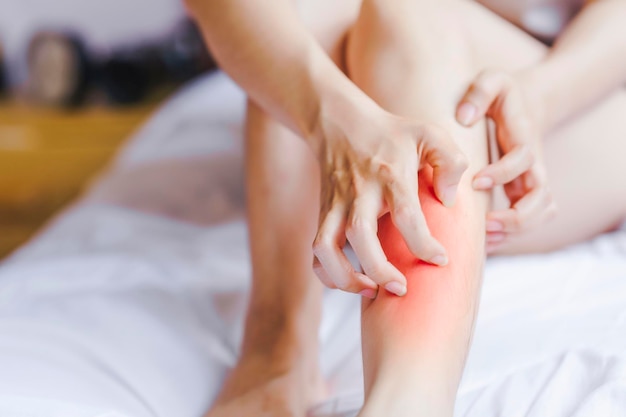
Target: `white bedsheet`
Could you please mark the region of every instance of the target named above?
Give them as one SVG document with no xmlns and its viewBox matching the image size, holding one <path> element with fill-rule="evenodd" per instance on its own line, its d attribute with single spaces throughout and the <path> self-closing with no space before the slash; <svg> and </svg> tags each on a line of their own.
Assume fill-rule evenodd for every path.
<svg viewBox="0 0 626 417">
<path fill-rule="evenodd" d="M 249 264 L 244 223 L 240 219 L 206 228 L 99 202 L 97 198 L 77 205 L 59 217 L 49 228 L 0 267 L 0 417 L 26 416 L 33 417 L 200 417 L 212 401 L 227 370 L 235 363 L 249 281 Z M 458 396 L 456 417 L 595 417 L 626 416 L 626 232 L 619 231 L 552 254 L 488 260 L 476 334 Z M 239 152 L 244 96 L 222 75 L 203 79 L 180 94 L 155 116 L 130 144 L 118 161 L 116 172 L 169 159 L 183 159 L 216 152 Z M 333 393 L 328 403 L 318 406 L 319 415 L 334 410 L 353 415 L 362 395 L 358 297 L 330 290 L 325 297 L 321 332 L 322 366 Z"/>
</svg>

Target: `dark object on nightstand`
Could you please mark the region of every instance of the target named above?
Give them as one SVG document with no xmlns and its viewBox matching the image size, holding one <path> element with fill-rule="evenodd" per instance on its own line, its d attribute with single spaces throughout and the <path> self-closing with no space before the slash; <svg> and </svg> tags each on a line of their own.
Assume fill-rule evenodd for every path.
<svg viewBox="0 0 626 417">
<path fill-rule="evenodd" d="M 82 105 L 93 90 L 102 92 L 109 103 L 116 105 L 134 104 L 141 101 L 159 86 L 176 85 L 215 68 L 215 64 L 206 48 L 201 35 L 196 26 L 190 20 L 185 20 L 164 38 L 130 47 L 120 48 L 105 56 L 96 57 L 91 54 L 81 38 L 75 34 L 66 32 L 41 32 L 34 37 L 29 48 L 29 96 L 39 103 L 56 106 L 71 107 Z"/>
<path fill-rule="evenodd" d="M 141 45 L 118 50 L 102 63 L 99 69 L 99 78 L 100 86 L 111 102 L 118 104 L 130 104 L 140 101 L 153 89 L 160 86 L 170 84 L 180 84 L 200 74 L 217 68 L 205 45 L 201 34 L 193 22 L 186 20 L 176 27 L 174 31 L 157 43 L 145 43 Z"/>
<path fill-rule="evenodd" d="M 94 64 L 89 60 L 86 48 L 78 34 L 47 31 L 36 34 L 31 40 L 28 51 L 28 65 L 29 69 L 28 82 L 28 95 L 39 103 L 47 105 L 72 107 L 82 104 L 94 79 Z"/>
<path fill-rule="evenodd" d="M 6 69 L 3 50 L 2 45 L 0 45 L 0 97 L 4 96 L 5 92 L 6 92 L 7 86 Z"/>
</svg>

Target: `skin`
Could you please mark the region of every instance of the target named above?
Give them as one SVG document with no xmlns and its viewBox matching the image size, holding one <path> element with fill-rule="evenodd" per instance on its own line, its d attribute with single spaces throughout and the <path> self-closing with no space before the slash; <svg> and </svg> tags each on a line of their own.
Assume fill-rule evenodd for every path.
<svg viewBox="0 0 626 417">
<path fill-rule="evenodd" d="M 386 287 L 401 295 L 406 291 L 406 278 L 385 258 L 373 226 L 379 215 L 390 212 L 415 256 L 437 265 L 445 265 L 448 258 L 442 245 L 431 236 L 417 198 L 417 183 L 414 173 L 427 164 L 434 168 L 434 187 L 438 199 L 450 207 L 454 202 L 457 184 L 468 164 L 465 157 L 445 130 L 429 122 L 403 118 L 385 111 L 352 82 L 332 60 L 310 31 L 298 21 L 295 7 L 287 0 L 275 1 L 265 4 L 243 0 L 188 0 L 187 5 L 199 23 L 215 57 L 225 71 L 246 90 L 252 100 L 267 113 L 304 139 L 316 156 L 320 168 L 321 190 L 320 219 L 313 249 L 326 278 L 336 287 L 356 293 L 377 291 L 378 286 Z M 355 271 L 340 249 L 348 238 L 365 270 L 365 274 Z M 353 227 L 356 220 L 367 222 L 369 228 Z M 342 18 L 344 29 L 350 23 Z M 358 2 L 353 10 L 358 11 Z"/>
<path fill-rule="evenodd" d="M 417 15 L 402 13 L 378 26 L 380 35 L 393 31 L 406 16 L 413 16 L 412 29 L 426 24 L 429 16 L 442 31 L 437 37 L 429 33 L 430 47 L 416 45 L 409 29 L 396 39 L 371 48 L 372 58 L 357 52 L 357 34 L 346 47 L 342 44 L 351 25 L 350 18 L 339 18 L 325 47 L 331 57 L 345 48 L 347 59 L 354 52 L 348 74 L 379 106 L 402 117 L 419 118 L 452 132 L 458 146 L 471 153 L 469 175 L 465 175 L 459 187 L 458 203 L 452 210 L 433 204 L 429 168 L 421 170 L 419 198 L 434 236 L 442 241 L 450 255 L 451 264 L 441 269 L 415 262 L 415 258 L 407 256 L 406 248 L 398 248 L 398 234 L 385 219 L 380 226 L 382 247 L 398 272 L 413 278 L 408 295 L 400 301 L 381 291 L 374 302 L 365 305 L 363 319 L 365 369 L 368 393 L 363 415 L 375 415 L 383 410 L 394 410 L 394 416 L 410 410 L 412 414 L 449 415 L 470 338 L 480 274 L 485 223 L 485 197 L 471 190 L 469 184 L 484 162 L 486 137 L 480 124 L 467 132 L 452 121 L 464 92 L 485 68 L 502 68 L 506 74 L 557 74 L 555 67 L 570 75 L 572 55 L 555 55 L 517 30 L 468 2 L 441 2 L 461 9 L 464 19 L 454 20 L 429 10 Z M 284 194 L 270 188 L 292 176 L 289 165 L 307 166 L 319 156 L 315 147 L 298 148 L 288 145 L 291 133 L 278 128 L 260 106 L 250 105 L 249 138 L 279 139 L 287 148 L 278 147 L 275 152 L 290 150 L 288 159 L 262 152 L 251 153 L 249 176 L 256 178 L 272 190 L 273 199 L 258 197 L 249 201 L 250 218 L 266 222 L 267 228 L 255 233 L 272 238 L 261 245 L 252 241 L 256 288 L 251 302 L 268 309 L 260 316 L 260 310 L 251 308 L 242 358 L 210 416 L 231 415 L 269 404 L 268 415 L 301 416 L 319 391 L 317 370 L 298 364 L 314 362 L 316 348 L 306 349 L 315 330 L 320 307 L 309 296 L 311 252 L 296 255 L 301 266 L 285 262 L 277 248 L 306 247 L 297 242 L 311 242 L 316 227 L 302 216 L 295 230 L 289 213 L 292 207 L 315 208 L 316 169 L 302 176 L 298 187 L 286 186 Z M 591 236 L 616 225 L 624 216 L 626 203 L 619 173 L 618 151 L 608 154 L 601 150 L 624 145 L 615 141 L 626 132 L 623 123 L 616 123 L 626 107 L 622 92 L 606 99 L 591 112 L 568 124 L 568 118 L 588 107 L 603 94 L 599 85 L 597 94 L 580 94 L 578 101 L 570 97 L 586 79 L 559 75 L 558 81 L 528 76 L 525 100 L 532 104 L 537 100 L 549 120 L 560 120 L 566 125 L 542 141 L 524 145 L 535 149 L 534 157 L 515 165 L 525 173 L 542 161 L 536 156 L 545 152 L 545 175 L 557 205 L 568 209 L 559 211 L 547 226 L 531 231 L 520 227 L 499 242 L 492 239 L 505 233 L 492 231 L 487 237 L 488 248 L 500 254 L 553 249 Z M 366 70 L 372 62 L 386 62 L 392 45 L 414 45 L 409 54 L 399 54 L 404 60 L 387 70 L 356 73 L 359 61 Z M 419 78 L 420 71 L 458 69 L 435 84 L 432 77 Z M 380 86 L 398 76 L 421 94 L 400 94 L 412 90 L 401 85 L 390 91 Z M 501 132 L 514 131 L 501 112 L 492 111 Z M 257 318 L 273 324 L 261 336 L 252 331 Z M 468 46 L 478 45 L 466 63 L 448 61 L 468 50 Z M 283 166 L 285 170 L 263 170 L 264 163 L 251 164 L 255 157 Z M 558 91 L 563 79 L 563 103 L 548 100 L 561 94 L 545 92 L 548 87 Z M 461 224 L 471 230 L 460 236 L 460 228 L 438 229 L 436 225 Z M 594 27 L 584 24 L 563 34 L 594 31 Z M 603 9 L 603 26 L 619 9 Z M 378 7 L 375 16 L 393 16 L 395 12 Z M 337 287 L 336 277 L 321 274 L 325 283 Z M 266 258 L 253 252 L 277 245 Z M 513 97 L 511 88 L 502 88 L 497 97 Z M 606 55 L 607 61 L 597 65 L 612 66 L 617 54 Z M 546 62 L 556 62 L 550 72 L 539 71 Z M 255 361 L 250 361 L 258 345 L 265 346 Z M 570 108 L 573 115 L 557 117 L 563 108 Z M 288 357 L 274 368 L 271 358 Z M 499 135 L 500 148 L 504 148 L 507 135 Z M 593 47 L 578 47 L 575 51 L 593 51 Z M 433 84 L 435 91 L 424 91 L 423 86 Z M 289 299 L 289 303 L 271 303 L 275 299 Z M 569 56 L 566 60 L 549 61 L 554 57 Z M 246 381 L 252 375 L 261 375 L 251 383 Z M 595 37 L 586 36 L 578 40 L 584 43 Z M 581 170 L 580 166 L 594 166 L 595 170 Z M 347 289 L 374 289 L 365 285 Z M 455 242 L 466 242 L 468 246 L 456 247 Z M 266 318 L 292 317 L 296 319 L 278 320 Z M 570 183 L 583 185 L 572 191 Z M 578 58 L 585 61 L 590 57 L 582 53 Z M 581 193 L 590 197 L 579 203 Z M 484 108 L 493 108 L 486 98 Z M 428 375 L 430 383 L 418 380 Z M 399 1 L 392 4 L 413 7 Z M 411 384 L 393 383 L 404 379 Z M 507 199 L 494 204 L 510 204 Z M 374 343 L 386 339 L 388 344 Z"/>
<path fill-rule="evenodd" d="M 486 190 L 502 184 L 511 203 L 507 208 L 490 212 L 486 221 L 490 242 L 489 253 L 506 243 L 509 234 L 528 230 L 554 217 L 557 207 L 547 184 L 547 175 L 543 155 L 543 138 L 623 85 L 626 78 L 626 37 L 622 23 L 626 17 L 626 3 L 618 0 L 593 1 L 576 17 L 557 39 L 553 47 L 535 64 L 513 72 L 490 69 L 483 70 L 474 80 L 457 107 L 457 120 L 468 127 L 488 116 L 497 124 L 497 140 L 504 157 L 477 174 L 474 179 L 474 188 Z"/>
<path fill-rule="evenodd" d="M 485 253 L 485 215 L 488 205 L 488 194 L 472 190 L 471 183 L 472 175 L 488 164 L 485 122 L 479 123 L 471 129 L 463 128 L 454 121 L 454 104 L 462 94 L 471 74 L 475 73 L 472 47 L 464 39 L 464 29 L 456 23 L 462 21 L 461 10 L 449 7 L 455 3 L 432 5 L 409 1 L 391 3 L 382 1 L 364 1 L 357 24 L 352 29 L 347 53 L 349 75 L 359 86 L 386 109 L 406 117 L 426 117 L 451 132 L 471 163 L 459 186 L 456 205 L 449 209 L 439 204 L 433 193 L 431 171 L 427 168 L 420 173 L 419 198 L 432 232 L 447 248 L 451 261 L 446 267 L 436 267 L 416 260 L 399 237 L 399 232 L 389 217 L 382 217 L 379 222 L 379 236 L 387 257 L 409 280 L 408 294 L 401 298 L 382 291 L 374 301 L 364 300 L 362 319 L 362 330 L 365 391 L 365 403 L 360 416 L 452 416 L 454 399 L 465 361 L 476 315 Z"/>
<path fill-rule="evenodd" d="M 316 196 L 318 169 L 314 155 L 300 139 L 255 107 L 251 105 L 248 122 L 248 140 L 267 152 L 249 152 L 248 156 L 259 156 L 254 166 L 248 160 L 247 175 L 264 187 L 250 186 L 248 208 L 251 222 L 256 211 L 257 233 L 268 238 L 257 246 L 270 252 L 278 244 L 273 256 L 255 258 L 255 287 L 273 284 L 270 291 L 254 291 L 253 296 L 266 301 L 263 312 L 251 308 L 242 356 L 209 416 L 253 415 L 299 416 L 324 393 L 317 365 L 316 339 L 319 308 L 314 299 L 316 281 L 309 268 L 311 257 L 309 246 L 315 233 L 315 226 L 302 227 L 309 217 L 314 225 L 317 214 Z M 547 135 L 543 143 L 548 181 L 555 202 L 561 208 L 550 222 L 540 227 L 510 234 L 494 253 L 523 253 L 552 250 L 588 238 L 613 227 L 626 217 L 626 195 L 622 179 L 626 177 L 623 156 L 626 152 L 626 122 L 622 121 L 626 110 L 626 93 L 616 90 L 586 112 L 566 122 Z M 421 356 L 410 354 L 421 347 L 406 326 L 417 324 L 423 328 L 464 326 L 474 306 L 470 296 L 457 301 L 468 309 L 449 309 L 447 286 L 439 287 L 444 296 L 419 298 L 422 284 L 430 294 L 437 290 L 436 283 L 477 283 L 455 275 L 441 280 L 409 279 L 409 290 L 402 303 L 382 292 L 374 303 L 365 306 L 363 316 L 366 372 L 379 378 L 368 378 L 369 404 L 365 412 L 371 413 L 407 398 L 444 398 L 449 409 L 452 388 L 437 396 L 428 395 L 428 388 L 411 381 L 413 392 L 393 385 L 394 381 L 421 375 L 424 358 L 434 365 L 430 377 L 444 374 L 434 348 Z M 144 198 L 130 200 L 132 208 L 151 210 L 178 219 L 205 225 L 227 220 L 234 210 L 242 210 L 241 162 L 238 155 L 202 158 L 193 164 L 185 161 L 139 167 L 132 171 L 108 178 L 92 191 L 88 199 L 126 205 L 139 188 Z M 465 27 L 465 42 L 478 46 L 472 53 L 478 70 L 495 67 L 514 73 L 539 65 L 550 51 L 520 31 L 479 8 L 468 6 L 461 13 L 473 24 Z M 325 24 L 311 29 L 336 62 L 343 61 L 345 29 L 358 14 L 357 9 L 354 15 L 324 19 Z M 397 257 L 405 253 L 388 221 L 383 219 L 380 226 L 383 248 L 401 271 L 411 277 L 412 259 Z M 422 186 L 424 210 L 436 237 L 440 238 L 451 254 L 451 269 L 462 254 L 453 254 L 459 234 L 450 232 L 455 239 L 445 240 L 448 232 L 437 228 L 430 205 L 432 194 L 425 194 Z M 460 186 L 455 212 L 465 207 L 468 180 L 473 172 L 471 167 Z M 446 333 L 428 330 L 427 345 L 454 346 L 440 341 Z M 280 252 L 297 246 L 302 262 L 288 262 L 295 253 L 280 257 Z M 175 198 L 164 194 L 166 187 L 150 187 L 154 184 L 177 184 Z M 451 118 L 460 98 L 448 100 L 443 104 Z M 446 359 L 464 360 L 464 349 L 445 353 Z M 428 93 L 424 101 L 438 100 L 439 94 Z M 505 206 L 509 201 L 496 198 L 492 205 Z M 292 302 L 273 303 L 275 294 Z M 273 192 L 273 199 L 261 198 L 267 190 Z M 449 386 L 454 387 L 455 374 L 450 371 Z M 471 73 L 465 77 L 467 87 L 476 74 Z M 415 271 L 428 270 L 425 265 L 417 263 Z M 206 178 L 229 179 L 211 184 Z M 455 139 L 468 132 L 453 130 Z M 306 213 L 294 220 L 293 214 L 302 210 Z M 389 340 L 387 345 L 371 343 L 377 340 Z M 278 144 L 270 149 L 263 140 Z M 225 200 L 231 208 L 214 203 Z M 391 360 L 397 356 L 404 361 L 398 364 Z M 456 55 L 453 44 L 445 47 Z M 421 57 L 417 63 L 437 57 Z M 416 406 L 406 401 L 405 410 Z M 443 273 L 447 267 L 431 273 Z M 481 128 L 474 133 L 478 139 Z M 263 232 L 263 222 L 269 224 Z"/>
<path fill-rule="evenodd" d="M 451 211 L 433 203 L 433 198 L 421 187 L 420 198 L 433 232 L 447 247 L 453 261 L 445 268 L 434 268 L 415 261 L 405 249 L 388 219 L 382 219 L 379 235 L 389 259 L 410 279 L 409 293 L 401 299 L 383 293 L 372 302 L 365 302 L 362 320 L 364 364 L 366 387 L 365 403 L 360 416 L 452 416 L 454 400 L 470 341 L 480 281 L 480 270 L 483 257 L 480 241 L 484 201 L 470 190 L 471 179 L 459 185 L 458 205 Z M 548 182 L 553 188 L 559 204 L 567 203 L 568 213 L 556 217 L 549 230 L 533 230 L 532 234 L 521 232 L 510 241 L 519 251 L 567 244 L 585 237 L 585 233 L 623 221 L 626 208 L 625 187 L 620 183 L 626 172 L 617 173 L 618 159 L 607 160 L 606 149 L 620 147 L 616 142 L 625 132 L 624 122 L 619 122 L 618 114 L 626 109 L 625 94 L 619 92 L 565 131 L 549 138 L 546 152 Z M 445 114 L 446 103 L 455 103 L 454 86 L 475 72 L 471 64 L 457 62 L 456 57 L 468 50 L 472 51 L 472 63 L 481 58 L 465 40 L 499 28 L 490 21 L 491 17 L 472 7 L 458 6 L 459 17 L 474 13 L 472 23 L 465 26 L 465 36 L 456 37 L 451 10 L 446 10 L 445 17 L 421 7 L 412 18 L 411 35 L 419 28 L 431 33 L 430 44 L 421 46 L 413 40 L 420 36 L 409 36 L 401 43 L 403 48 L 411 47 L 410 56 L 433 65 L 410 67 L 405 60 L 395 65 L 392 58 L 397 45 L 392 41 L 377 53 L 369 36 L 380 38 L 396 30 L 402 31 L 403 12 L 393 16 L 393 25 L 380 24 L 380 33 L 376 33 L 377 19 L 368 22 L 361 34 L 367 51 L 374 56 L 362 66 L 376 75 L 364 78 L 370 83 L 357 83 L 380 102 L 421 113 Z M 526 39 L 517 39 L 511 29 L 498 32 L 501 37 L 509 38 L 516 55 L 524 58 L 507 57 L 505 52 L 494 50 L 491 55 L 501 60 L 498 66 L 514 71 L 532 64 L 532 60 L 551 59 L 543 47 Z M 441 121 L 453 134 L 473 162 L 468 172 L 470 178 L 477 162 L 479 170 L 484 133 L 463 131 Z M 576 207 L 581 189 L 571 190 L 570 183 L 586 185 L 585 194 L 599 198 L 585 207 Z M 575 169 L 588 164 L 595 166 L 609 163 L 611 167 L 590 181 L 590 170 Z M 584 140 L 596 128 L 595 138 L 605 133 L 604 145 Z M 396 91 L 412 91 L 412 86 L 422 93 L 405 98 Z M 436 48 L 448 51 L 449 55 L 431 52 L 432 42 L 437 42 Z M 590 215 L 589 220 L 577 230 L 584 213 Z M 562 157 L 574 156 L 574 164 L 562 162 Z M 612 190 L 599 192 L 597 184 L 604 184 Z M 445 81 L 437 85 L 437 75 L 442 73 Z M 597 132 L 603 122 L 609 125 Z M 459 73 L 448 73 L 454 67 Z"/>
</svg>

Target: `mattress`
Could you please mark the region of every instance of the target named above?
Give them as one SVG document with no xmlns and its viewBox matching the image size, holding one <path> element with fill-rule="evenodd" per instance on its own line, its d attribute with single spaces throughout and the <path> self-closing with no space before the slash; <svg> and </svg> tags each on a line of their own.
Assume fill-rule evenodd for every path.
<svg viewBox="0 0 626 417">
<path fill-rule="evenodd" d="M 130 141 L 111 168 L 83 199 L 56 218 L 45 230 L 0 266 L 0 416 L 127 417 L 170 416 L 201 417 L 214 399 L 227 372 L 236 363 L 250 281 L 250 270 L 245 222 L 241 215 L 199 225 L 125 203 L 125 198 L 140 194 L 137 170 L 163 163 L 242 154 L 241 128 L 246 97 L 224 74 L 215 74 L 194 82 L 169 101 Z M 626 232 L 621 230 L 548 254 L 488 259 L 476 330 L 457 401 L 455 417 L 605 417 L 626 415 Z M 329 290 L 325 294 L 320 337 L 322 370 L 331 391 L 328 399 L 311 410 L 310 416 L 355 416 L 363 400 L 358 296 Z M 159 185 L 165 195 L 176 192 L 177 184 Z M 155 183 L 147 174 L 144 185 Z"/>
</svg>

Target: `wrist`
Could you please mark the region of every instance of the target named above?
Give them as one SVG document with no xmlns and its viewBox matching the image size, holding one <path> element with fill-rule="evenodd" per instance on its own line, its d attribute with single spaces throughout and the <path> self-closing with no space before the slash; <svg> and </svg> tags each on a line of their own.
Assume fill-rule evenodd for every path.
<svg viewBox="0 0 626 417">
<path fill-rule="evenodd" d="M 550 103 L 550 87 L 540 68 L 533 67 L 533 68 L 523 71 L 518 74 L 518 78 L 525 100 L 528 112 L 532 115 L 533 120 L 538 129 L 538 133 L 543 135 L 553 128 L 554 121 L 554 117 Z"/>
<path fill-rule="evenodd" d="M 551 60 L 547 59 L 542 62 L 521 72 L 520 75 L 521 84 L 528 101 L 529 109 L 536 117 L 541 128 L 541 134 L 546 133 L 558 126 L 561 122 L 569 116 L 568 112 L 575 98 L 568 95 L 568 88 L 564 86 L 563 73 L 562 69 L 558 68 Z"/>
<path fill-rule="evenodd" d="M 331 73 L 320 71 L 314 77 L 314 88 L 318 103 L 317 111 L 307 141 L 318 157 L 327 140 L 332 140 L 336 135 L 351 131 L 351 126 L 359 126 L 364 116 L 373 114 L 381 108 L 345 75 L 340 71 Z M 344 139 L 351 139 L 346 134 Z"/>
<path fill-rule="evenodd" d="M 364 406 L 359 416 L 364 417 L 387 415 L 414 417 L 426 416 L 431 417 L 452 417 L 453 414 L 457 387 L 450 387 L 446 384 L 438 384 L 431 379 L 436 374 L 432 374 L 419 380 L 391 381 L 377 381 L 374 386 L 366 392 Z"/>
</svg>

